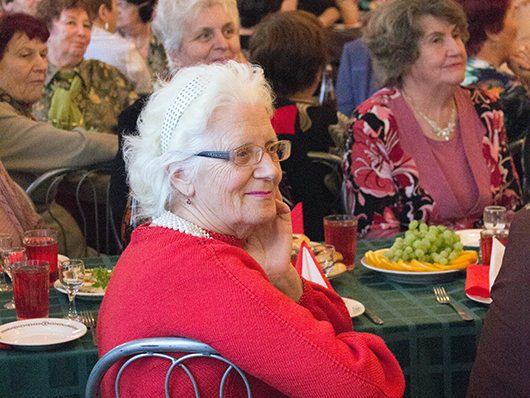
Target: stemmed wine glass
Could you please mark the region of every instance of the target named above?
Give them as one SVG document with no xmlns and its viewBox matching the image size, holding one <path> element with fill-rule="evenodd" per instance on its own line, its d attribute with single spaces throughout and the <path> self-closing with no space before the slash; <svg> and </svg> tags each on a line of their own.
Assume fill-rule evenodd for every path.
<svg viewBox="0 0 530 398">
<path fill-rule="evenodd" d="M 12 291 L 12 287 L 6 283 L 4 270 L 5 268 L 5 264 L 7 261 L 6 257 L 7 251 L 11 249 L 12 245 L 12 239 L 10 234 L 1 233 L 0 236 L 0 263 L 2 270 L 0 274 L 0 291 Z"/>
<path fill-rule="evenodd" d="M 497 230 L 501 230 L 505 228 L 507 220 L 507 211 L 505 207 L 501 206 L 488 206 L 484 208 L 483 219 L 485 229 L 490 230 L 496 231 Z"/>
<path fill-rule="evenodd" d="M 84 282 L 85 274 L 85 268 L 82 260 L 75 259 L 63 261 L 59 264 L 59 279 L 68 294 L 69 302 L 69 309 L 68 314 L 65 319 L 82 322 L 83 318 L 77 313 L 75 305 L 75 297 L 78 290 L 80 289 Z"/>
<path fill-rule="evenodd" d="M 26 249 L 23 247 L 14 247 L 9 250 L 4 252 L 4 263 L 3 261 L 4 272 L 12 279 L 11 269 L 11 265 L 16 262 L 26 260 Z M 8 303 L 4 304 L 4 308 L 9 309 L 15 309 L 15 303 L 13 298 Z"/>
</svg>

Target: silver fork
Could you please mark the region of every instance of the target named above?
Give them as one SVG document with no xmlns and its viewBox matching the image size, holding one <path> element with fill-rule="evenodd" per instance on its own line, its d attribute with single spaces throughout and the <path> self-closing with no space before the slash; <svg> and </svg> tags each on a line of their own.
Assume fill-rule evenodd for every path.
<svg viewBox="0 0 530 398">
<path fill-rule="evenodd" d="M 96 346 L 98 345 L 97 338 L 96 323 L 92 313 L 88 311 L 82 311 L 82 315 L 84 319 L 84 322 L 87 327 L 90 331 L 91 332 L 93 345 Z"/>
<path fill-rule="evenodd" d="M 437 301 L 442 304 L 447 304 L 451 305 L 454 309 L 460 316 L 463 320 L 468 321 L 473 320 L 473 318 L 456 305 L 454 302 L 447 294 L 444 287 L 435 287 L 433 288 Z"/>
</svg>

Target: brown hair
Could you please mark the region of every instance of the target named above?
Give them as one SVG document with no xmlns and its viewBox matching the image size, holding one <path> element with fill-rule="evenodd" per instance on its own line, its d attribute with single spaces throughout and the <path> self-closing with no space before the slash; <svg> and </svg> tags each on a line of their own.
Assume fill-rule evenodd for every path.
<svg viewBox="0 0 530 398">
<path fill-rule="evenodd" d="M 107 9 L 107 10 L 112 11 L 113 7 L 113 1 L 111 0 L 83 0 L 86 2 L 87 10 L 90 19 L 94 19 L 98 16 L 100 7 L 103 3 Z"/>
<path fill-rule="evenodd" d="M 407 74 L 420 55 L 418 42 L 424 33 L 421 28 L 420 19 L 424 16 L 431 16 L 456 26 L 463 41 L 467 40 L 468 36 L 466 16 L 461 6 L 453 0 L 396 0 L 385 4 L 376 10 L 370 20 L 366 30 L 364 40 L 368 47 L 372 56 L 374 69 L 378 83 L 382 87 L 401 87 L 403 76 Z"/>
<path fill-rule="evenodd" d="M 314 82 L 317 74 L 326 63 L 327 57 L 327 40 L 324 29 L 316 16 L 304 11 L 289 11 L 276 13 L 269 15 L 260 23 L 250 39 L 249 48 L 249 60 L 254 63 L 259 64 L 264 70 L 265 77 L 269 80 L 276 95 L 281 96 L 290 96 L 302 90 L 310 87 Z"/>
<path fill-rule="evenodd" d="M 86 11 L 91 21 L 95 18 L 96 15 L 90 14 L 88 5 L 86 0 L 43 0 L 38 4 L 36 16 L 41 18 L 47 23 L 48 29 L 52 28 L 54 21 L 59 19 L 63 10 L 72 9 L 82 9 Z"/>
</svg>

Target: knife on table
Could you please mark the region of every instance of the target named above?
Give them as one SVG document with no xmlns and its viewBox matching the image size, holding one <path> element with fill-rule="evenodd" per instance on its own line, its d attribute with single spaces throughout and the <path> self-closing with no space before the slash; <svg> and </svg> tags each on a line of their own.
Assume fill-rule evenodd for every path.
<svg viewBox="0 0 530 398">
<path fill-rule="evenodd" d="M 384 321 L 372 312 L 365 307 L 365 310 L 363 314 L 367 316 L 372 322 L 378 325 L 382 325 L 384 322 Z M 347 297 L 350 299 L 355 300 L 351 297 Z"/>
</svg>

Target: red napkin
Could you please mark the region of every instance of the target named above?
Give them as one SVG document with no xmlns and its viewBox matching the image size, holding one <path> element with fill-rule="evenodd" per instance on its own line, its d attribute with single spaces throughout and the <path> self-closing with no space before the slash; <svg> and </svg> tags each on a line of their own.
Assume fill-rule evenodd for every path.
<svg viewBox="0 0 530 398">
<path fill-rule="evenodd" d="M 468 295 L 473 296 L 477 296 L 486 298 L 490 298 L 490 291 L 489 280 L 490 266 L 481 265 L 475 264 L 470 264 L 467 268 L 467 274 L 465 287 L 465 291 Z"/>
<path fill-rule="evenodd" d="M 333 289 L 329 281 L 325 275 L 322 269 L 319 265 L 315 257 L 308 246 L 307 242 L 303 241 L 300 249 L 295 267 L 299 274 L 306 279 L 318 284 L 329 289 L 333 291 Z"/>
<path fill-rule="evenodd" d="M 300 202 L 291 210 L 292 230 L 293 234 L 304 234 L 303 213 L 303 209 L 302 202 Z"/>
</svg>

